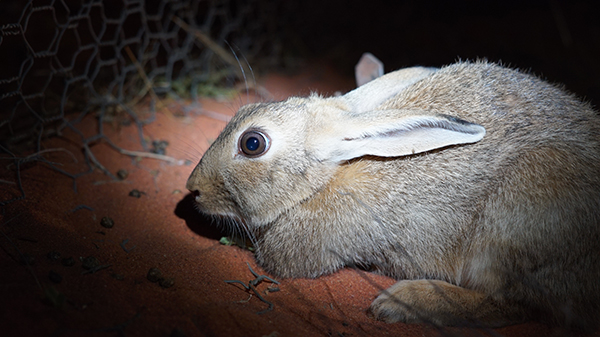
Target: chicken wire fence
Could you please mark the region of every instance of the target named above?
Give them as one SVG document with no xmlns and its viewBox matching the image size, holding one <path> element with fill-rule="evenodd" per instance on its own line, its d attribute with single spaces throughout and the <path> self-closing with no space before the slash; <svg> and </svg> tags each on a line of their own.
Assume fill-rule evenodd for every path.
<svg viewBox="0 0 600 337">
<path fill-rule="evenodd" d="M 274 23 L 276 4 L 267 0 L 63 0 L 0 1 L 0 132 L 0 156 L 3 166 L 8 161 L 12 177 L 0 177 L 1 185 L 15 190 L 0 202 L 0 206 L 25 198 L 26 193 L 21 182 L 20 167 L 30 162 L 37 161 L 72 178 L 75 186 L 78 177 L 91 172 L 95 166 L 102 168 L 95 159 L 89 145 L 102 140 L 114 145 L 103 133 L 103 120 L 110 111 L 124 111 L 137 127 L 142 147 L 147 151 L 149 147 L 143 136 L 143 126 L 152 122 L 158 98 L 167 94 L 177 94 L 177 83 L 186 83 L 185 90 L 192 98 L 196 98 L 198 87 L 210 80 L 215 71 L 215 64 L 232 74 L 239 74 L 255 56 L 274 57 L 278 53 L 276 40 L 277 28 Z M 79 173 L 70 173 L 45 158 L 42 140 L 61 133 L 65 128 L 74 131 L 80 139 L 88 171 Z M 78 123 L 89 114 L 97 114 L 97 133 L 89 138 L 78 129 Z M 133 103 L 145 97 L 150 103 L 151 116 L 142 120 L 132 108 Z M 242 62 L 235 62 L 231 50 L 243 56 Z"/>
</svg>

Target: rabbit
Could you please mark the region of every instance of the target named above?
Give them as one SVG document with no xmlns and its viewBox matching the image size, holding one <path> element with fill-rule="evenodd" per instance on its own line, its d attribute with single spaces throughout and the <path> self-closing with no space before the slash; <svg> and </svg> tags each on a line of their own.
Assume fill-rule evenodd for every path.
<svg viewBox="0 0 600 337">
<path fill-rule="evenodd" d="M 600 118 L 590 106 L 561 88 L 535 77 L 485 60 L 463 61 L 440 68 L 413 67 L 391 72 L 338 97 L 293 97 L 281 102 L 255 103 L 242 106 L 192 171 L 186 186 L 193 194 L 195 206 L 202 213 L 232 220 L 254 239 L 256 263 L 275 276 L 287 278 L 315 278 L 349 266 L 387 275 L 399 281 L 375 299 L 368 311 L 372 317 L 386 322 L 425 323 L 443 326 L 501 327 L 534 319 L 571 329 L 593 330 L 600 315 Z"/>
</svg>

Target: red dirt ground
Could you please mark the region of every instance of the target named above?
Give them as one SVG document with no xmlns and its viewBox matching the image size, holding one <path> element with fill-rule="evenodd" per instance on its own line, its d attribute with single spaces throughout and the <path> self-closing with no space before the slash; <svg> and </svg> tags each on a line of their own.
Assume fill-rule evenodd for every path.
<svg viewBox="0 0 600 337">
<path fill-rule="evenodd" d="M 170 102 L 169 113 L 159 113 L 156 121 L 145 127 L 145 134 L 153 139 L 168 140 L 167 155 L 193 161 L 191 165 L 173 165 L 154 159 L 136 160 L 120 154 L 103 142 L 91 147 L 97 158 L 112 173 L 125 168 L 130 174 L 124 181 L 113 181 L 98 170 L 77 179 L 77 193 L 73 189 L 73 180 L 38 163 L 22 167 L 21 173 L 27 198 L 4 207 L 0 222 L 0 335 L 5 336 L 424 336 L 448 335 L 485 336 L 549 336 L 563 334 L 538 323 L 530 323 L 491 330 L 460 328 L 438 330 L 426 325 L 385 324 L 368 317 L 366 310 L 379 291 L 395 283 L 389 278 L 349 269 L 316 279 L 281 279 L 278 291 L 263 296 L 274 305 L 274 310 L 258 315 L 268 307 L 255 296 L 251 296 L 238 284 L 226 284 L 223 280 L 252 280 L 247 261 L 259 274 L 264 272 L 256 265 L 251 251 L 218 243 L 223 233 L 192 210 L 190 193 L 185 190 L 186 179 L 211 140 L 215 138 L 226 123 L 199 114 L 199 109 L 182 117 L 183 103 Z M 312 69 L 298 76 L 270 75 L 259 81 L 277 100 L 315 90 L 326 94 L 352 89 L 352 82 L 338 77 L 327 69 Z M 83 172 L 81 145 L 75 134 L 67 130 L 63 136 L 43 142 L 45 149 L 64 148 L 76 155 L 77 164 L 66 151 L 43 154 L 48 160 L 64 164 L 61 168 L 70 172 Z M 135 126 L 104 124 L 105 134 L 123 149 L 141 150 Z M 201 101 L 203 110 L 231 115 L 246 98 L 239 96 L 231 102 Z M 149 268 L 159 268 L 164 277 L 174 282 L 170 288 L 164 288 L 146 278 Z M 90 256 L 96 257 L 103 269 L 85 275 L 81 260 Z M 91 115 L 77 126 L 88 135 L 97 134 L 96 120 Z M 16 185 L 2 183 L 0 201 L 19 195 Z M 14 180 L 15 171 L 6 171 L 4 162 L 0 172 L 4 180 Z M 100 222 L 106 215 L 114 220 L 114 228 L 101 227 Z M 29 268 L 21 262 L 21 253 L 35 260 Z M 63 266 L 61 260 L 68 257 L 75 258 L 75 266 Z M 51 251 L 60 252 L 61 258 L 54 261 L 46 256 Z M 51 282 L 50 271 L 63 277 L 60 283 Z M 127 196 L 133 188 L 143 192 L 140 198 Z M 79 205 L 86 205 L 92 208 L 69 212 Z M 262 282 L 257 288 L 262 292 L 270 285 Z"/>
</svg>

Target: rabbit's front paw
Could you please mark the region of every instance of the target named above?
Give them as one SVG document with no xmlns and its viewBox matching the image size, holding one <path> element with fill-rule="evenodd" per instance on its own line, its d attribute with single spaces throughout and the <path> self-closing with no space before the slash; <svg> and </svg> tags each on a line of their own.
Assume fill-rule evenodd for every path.
<svg viewBox="0 0 600 337">
<path fill-rule="evenodd" d="M 453 285 L 444 281 L 434 280 L 404 280 L 398 282 L 380 295 L 371 305 L 370 311 L 376 319 L 391 323 L 397 322 L 412 323 L 427 323 L 439 326 L 454 326 L 475 323 L 480 326 L 493 327 L 521 322 L 525 316 L 519 307 L 506 306 L 500 304 L 492 298 L 483 293 Z"/>
<path fill-rule="evenodd" d="M 423 309 L 424 301 L 427 301 L 429 296 L 422 296 L 427 286 L 422 284 L 423 280 L 417 281 L 401 281 L 381 293 L 373 302 L 370 307 L 370 313 L 377 319 L 389 323 L 403 322 L 404 323 L 418 323 L 429 322 L 428 318 L 423 316 L 425 313 Z"/>
</svg>

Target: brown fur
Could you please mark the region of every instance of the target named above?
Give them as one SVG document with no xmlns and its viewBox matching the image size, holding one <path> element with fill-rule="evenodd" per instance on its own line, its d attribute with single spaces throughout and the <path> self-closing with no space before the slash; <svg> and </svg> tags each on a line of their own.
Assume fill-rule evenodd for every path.
<svg viewBox="0 0 600 337">
<path fill-rule="evenodd" d="M 361 265 L 402 280 L 376 299 L 370 309 L 377 318 L 392 322 L 429 322 L 450 326 L 470 321 L 485 326 L 500 326 L 543 316 L 551 323 L 576 328 L 595 329 L 600 303 L 600 149 L 600 119 L 592 109 L 568 93 L 529 75 L 485 62 L 463 62 L 437 70 L 426 68 L 410 68 L 389 74 L 339 98 L 291 98 L 284 102 L 249 105 L 241 108 L 192 173 L 186 186 L 197 193 L 198 208 L 207 213 L 238 217 L 255 237 L 258 262 L 267 270 L 281 277 L 315 277 L 336 271 L 346 265 Z M 270 150 L 260 158 L 246 158 L 237 150 L 237 140 L 243 131 L 253 127 L 267 132 L 273 141 Z"/>
</svg>

